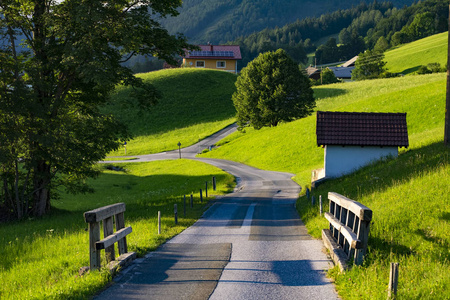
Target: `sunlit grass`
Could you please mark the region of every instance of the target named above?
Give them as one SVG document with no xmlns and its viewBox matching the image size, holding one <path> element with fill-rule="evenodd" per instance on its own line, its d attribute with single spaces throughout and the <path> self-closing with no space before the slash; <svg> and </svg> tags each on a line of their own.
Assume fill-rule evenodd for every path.
<svg viewBox="0 0 450 300">
<path fill-rule="evenodd" d="M 127 226 L 131 226 L 134 230 L 127 238 L 129 251 L 135 251 L 140 256 L 156 248 L 167 239 L 179 233 L 194 222 L 204 212 L 206 201 L 200 204 L 199 189 L 205 187 L 205 181 L 211 187 L 212 175 L 217 178 L 217 192 L 209 191 L 208 197 L 229 192 L 234 184 L 234 178 L 220 170 L 207 164 L 186 160 L 135 163 L 117 164 L 127 172 L 106 171 L 92 184 L 96 190 L 95 194 L 79 195 L 63 195 L 61 199 L 54 202 L 53 213 L 40 219 L 30 219 L 25 221 L 5 224 L 0 227 L 0 299 L 78 299 L 87 298 L 107 284 L 111 278 L 108 271 L 92 272 L 80 277 L 78 272 L 81 267 L 89 265 L 89 237 L 83 216 L 84 211 L 119 202 L 126 202 L 125 222 Z M 189 196 L 194 193 L 194 209 L 187 208 L 186 218 L 183 213 L 183 194 Z M 157 236 L 157 210 L 162 212 L 162 234 Z M 179 225 L 174 224 L 173 209 L 176 202 L 179 209 Z"/>
<path fill-rule="evenodd" d="M 118 87 L 117 91 L 113 98 L 113 104 L 105 108 L 120 118 L 130 129 L 134 136 L 133 140 L 127 142 L 127 155 L 136 155 L 154 153 L 177 149 L 180 141 L 183 147 L 189 146 L 216 132 L 234 122 L 235 109 L 232 103 L 231 96 L 235 89 L 234 83 L 237 77 L 233 74 L 222 71 L 188 68 L 186 69 L 171 69 L 152 72 L 138 75 L 146 82 L 153 84 L 162 94 L 162 98 L 157 105 L 151 107 L 149 111 L 140 111 L 134 106 L 122 106 L 118 100 L 129 100 L 130 88 Z M 125 155 L 125 149 L 123 147 L 109 156 Z"/>
<path fill-rule="evenodd" d="M 431 63 L 439 63 L 442 67 L 446 67 L 447 63 L 448 32 L 444 32 L 416 41 L 400 46 L 385 53 L 386 68 L 392 73 L 396 73 L 411 74 L 418 70 L 421 65 L 425 66 Z"/>
<path fill-rule="evenodd" d="M 347 83 L 314 87 L 317 104 L 316 110 L 340 111 L 375 112 L 407 112 L 408 131 L 411 149 L 434 140 L 443 133 L 445 102 L 445 74 L 427 75 Z M 263 169 L 289 172 L 296 175 L 294 179 L 303 187 L 310 186 L 311 170 L 323 167 L 323 149 L 317 146 L 316 142 L 315 129 L 316 118 L 314 114 L 303 119 L 288 123 L 284 123 L 272 128 L 264 128 L 260 130 L 246 129 L 246 133 L 237 133 L 227 139 L 227 143 L 217 149 L 202 155 L 203 156 L 228 159 L 248 164 Z"/>
<path fill-rule="evenodd" d="M 325 206 L 324 211 L 328 210 L 327 194 L 332 191 L 337 192 L 362 203 L 373 210 L 373 220 L 370 231 L 368 252 L 363 267 L 355 267 L 350 271 L 340 275 L 336 269 L 329 273 L 336 280 L 337 288 L 344 299 L 386 299 L 389 279 L 389 262 L 400 262 L 400 273 L 398 293 L 400 299 L 448 299 L 448 291 L 450 287 L 450 274 L 448 270 L 450 266 L 450 194 L 450 149 L 443 145 L 442 138 L 435 142 L 403 153 L 396 159 L 392 159 L 369 166 L 353 174 L 326 182 L 311 193 L 318 199 L 321 194 Z M 313 206 L 305 197 L 301 197 L 297 203 L 299 212 L 310 233 L 319 239 L 322 229 L 328 226 L 325 218 L 320 216 L 318 205 Z"/>
</svg>

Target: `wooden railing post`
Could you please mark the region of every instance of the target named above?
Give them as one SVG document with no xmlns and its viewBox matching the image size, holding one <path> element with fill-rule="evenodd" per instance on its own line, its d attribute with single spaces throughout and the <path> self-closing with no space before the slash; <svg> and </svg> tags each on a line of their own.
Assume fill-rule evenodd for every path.
<svg viewBox="0 0 450 300">
<path fill-rule="evenodd" d="M 356 265 L 362 264 L 367 249 L 370 224 L 372 217 L 372 210 L 360 203 L 335 193 L 330 192 L 328 196 L 330 203 L 330 213 L 325 213 L 325 217 L 329 222 L 329 229 L 322 230 L 322 235 L 325 245 L 330 249 L 330 253 L 334 261 L 339 265 L 342 270 L 347 268 L 346 260 L 354 257 L 354 261 Z"/>
<path fill-rule="evenodd" d="M 90 222 L 89 225 L 89 238 L 90 260 L 90 270 L 97 269 L 100 267 L 100 250 L 97 250 L 96 245 L 97 242 L 100 241 L 100 226 L 99 222 Z"/>
<path fill-rule="evenodd" d="M 103 220 L 103 225 L 104 237 L 106 237 L 113 234 L 114 233 L 113 224 L 113 218 L 112 216 Z M 107 264 L 115 259 L 115 252 L 114 245 L 111 245 L 105 249 L 105 253 Z"/>
<path fill-rule="evenodd" d="M 105 249 L 106 258 L 111 270 L 115 270 L 119 265 L 124 266 L 136 257 L 136 253 L 127 251 L 126 235 L 132 232 L 131 227 L 125 227 L 124 217 L 125 205 L 124 203 L 118 203 L 89 211 L 84 213 L 85 220 L 89 225 L 89 240 L 90 262 L 90 269 L 93 270 L 100 268 L 100 250 Z M 114 243 L 118 242 L 119 257 L 116 262 L 115 256 Z M 103 222 L 103 239 L 100 239 L 100 222 Z M 114 232 L 114 220 L 116 224 L 116 232 Z"/>
<path fill-rule="evenodd" d="M 125 227 L 124 214 L 123 212 L 115 215 L 116 227 L 116 231 L 117 231 Z M 127 246 L 126 237 L 125 237 L 118 241 L 118 246 L 119 256 L 128 252 Z"/>
</svg>

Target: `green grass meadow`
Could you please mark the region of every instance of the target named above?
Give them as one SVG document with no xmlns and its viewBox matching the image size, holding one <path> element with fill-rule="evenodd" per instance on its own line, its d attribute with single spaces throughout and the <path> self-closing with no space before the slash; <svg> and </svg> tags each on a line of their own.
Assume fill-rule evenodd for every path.
<svg viewBox="0 0 450 300">
<path fill-rule="evenodd" d="M 137 252 L 141 257 L 195 222 L 205 210 L 207 203 L 200 203 L 198 192 L 215 175 L 219 189 L 207 199 L 231 191 L 235 183 L 233 177 L 214 167 L 197 161 L 181 160 L 138 163 L 133 161 L 137 155 L 176 149 L 179 141 L 183 147 L 192 144 L 234 122 L 235 111 L 231 100 L 236 76 L 225 72 L 194 69 L 172 69 L 138 75 L 162 91 L 163 99 L 146 113 L 114 103 L 104 109 L 118 115 L 130 128 L 135 138 L 127 143 L 127 163 L 113 163 L 126 171 L 110 171 L 102 164 L 103 174 L 90 182 L 97 192 L 84 195 L 64 194 L 52 203 L 53 211 L 43 218 L 0 224 L 0 299 L 87 299 L 109 284 L 111 276 L 107 269 L 79 276 L 78 269 L 89 264 L 88 232 L 82 213 L 103 206 L 120 202 L 126 202 L 125 224 L 134 230 L 127 238 L 129 250 Z M 373 210 L 368 252 L 364 264 L 341 274 L 336 267 L 328 271 L 342 299 L 386 299 L 390 262 L 400 262 L 398 299 L 450 299 L 450 234 L 450 149 L 443 146 L 446 77 L 443 73 L 326 85 L 314 87 L 318 110 L 368 112 L 406 112 L 410 147 L 400 149 L 399 157 L 375 163 L 352 174 L 326 182 L 313 191 L 315 198 L 322 196 L 327 210 L 326 194 L 332 190 L 364 204 Z M 303 189 L 310 187 L 311 171 L 323 167 L 324 150 L 316 145 L 316 118 L 314 114 L 303 119 L 260 130 L 247 129 L 229 136 L 214 149 L 200 156 L 229 159 L 267 170 L 291 172 Z M 444 34 L 440 34 L 386 52 L 389 72 L 414 73 L 414 68 L 433 62 L 445 63 L 442 58 Z M 320 238 L 321 230 L 327 227 L 326 219 L 320 216 L 318 205 L 313 206 L 302 194 L 297 202 L 299 214 L 313 237 Z M 183 216 L 183 195 L 194 193 L 195 205 Z M 127 99 L 130 90 L 119 86 L 114 100 Z M 157 235 L 157 211 L 162 211 L 162 235 Z M 173 205 L 178 204 L 179 224 L 175 225 L 173 219 Z M 121 159 L 125 149 L 110 153 L 111 160 Z"/>
<path fill-rule="evenodd" d="M 337 192 L 362 203 L 372 209 L 374 214 L 369 243 L 369 252 L 362 267 L 354 267 L 346 273 L 339 273 L 337 266 L 328 273 L 335 282 L 339 293 L 343 299 L 386 299 L 389 275 L 389 262 L 400 262 L 398 299 L 449 299 L 450 281 L 450 234 L 450 148 L 443 146 L 445 99 L 445 74 L 436 74 L 337 84 L 315 87 L 317 110 L 371 112 L 406 112 L 410 145 L 408 149 L 402 148 L 398 159 L 383 161 L 362 169 L 354 174 L 326 182 L 313 191 L 317 200 L 321 194 L 325 203 L 328 192 Z M 309 186 L 313 169 L 323 167 L 323 149 L 316 146 L 315 133 L 315 115 L 303 119 L 258 131 L 251 130 L 231 136 L 216 150 L 203 154 L 205 156 L 235 160 L 264 169 L 290 172 L 296 174 L 294 178 L 303 188 Z M 321 230 L 328 227 L 325 218 L 320 216 L 318 205 L 313 206 L 303 195 L 297 202 L 298 211 L 310 234 L 317 238 L 321 238 Z"/>
<path fill-rule="evenodd" d="M 183 160 L 114 164 L 127 170 L 123 172 L 105 170 L 101 176 L 92 182 L 96 193 L 76 196 L 64 194 L 60 200 L 54 202 L 52 214 L 40 219 L 31 219 L 15 223 L 1 224 L 0 231 L 0 299 L 86 299 L 108 284 L 111 279 L 109 271 L 104 269 L 99 272 L 89 272 L 81 277 L 78 272 L 81 267 L 89 265 L 89 237 L 83 215 L 86 211 L 107 205 L 122 202 L 126 202 L 125 222 L 127 226 L 131 226 L 133 231 L 127 238 L 129 251 L 135 251 L 141 257 L 194 223 L 205 210 L 207 200 L 211 200 L 213 196 L 229 192 L 234 187 L 234 177 L 208 164 L 182 159 Z M 211 186 L 212 175 L 217 179 L 217 191 L 209 191 L 209 198 L 200 203 L 199 188 L 204 189 L 206 181 Z M 157 234 L 157 211 L 162 213 L 162 235 Z M 175 202 L 178 206 L 179 223 L 175 226 L 173 212 Z M 183 214 L 183 195 L 187 195 L 187 207 L 186 218 Z M 190 193 L 194 193 L 194 209 L 189 208 Z"/>
<path fill-rule="evenodd" d="M 355 82 L 319 86 L 314 88 L 317 106 L 316 110 L 335 111 L 381 112 L 407 112 L 408 131 L 411 148 L 430 143 L 443 136 L 445 101 L 445 74 L 432 74 L 430 75 L 401 77 L 397 78 Z M 290 172 L 296 174 L 294 180 L 304 187 L 310 186 L 311 170 L 323 167 L 323 149 L 316 146 L 315 131 L 315 114 L 308 117 L 288 123 L 284 123 L 272 128 L 264 128 L 260 130 L 246 129 L 246 133 L 236 133 L 223 142 L 227 144 L 201 156 L 227 159 L 237 161 L 263 169 Z"/>
<path fill-rule="evenodd" d="M 442 67 L 446 67 L 447 63 L 448 31 L 400 46 L 394 49 L 385 52 L 385 61 L 387 62 L 386 67 L 390 73 L 414 74 L 420 67 L 422 65 L 426 66 L 430 63 L 439 63 Z"/>
<path fill-rule="evenodd" d="M 230 95 L 235 91 L 234 83 L 237 77 L 233 74 L 221 71 L 189 68 L 190 69 L 175 69 L 163 70 L 137 75 L 146 82 L 151 82 L 162 94 L 162 99 L 148 111 L 139 111 L 136 107 L 119 105 L 120 100 L 129 100 L 129 94 L 132 88 L 119 87 L 113 98 L 115 104 L 108 106 L 106 110 L 118 116 L 130 129 L 135 138 L 127 142 L 127 155 L 137 155 L 155 153 L 177 149 L 179 141 L 183 147 L 189 146 L 233 123 L 235 112 Z M 109 154 L 112 156 L 122 156 L 126 154 L 124 148 Z"/>
</svg>

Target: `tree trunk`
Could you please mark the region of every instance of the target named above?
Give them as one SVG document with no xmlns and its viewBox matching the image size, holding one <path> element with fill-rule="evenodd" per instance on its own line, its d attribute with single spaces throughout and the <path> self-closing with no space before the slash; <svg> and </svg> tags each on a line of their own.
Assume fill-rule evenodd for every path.
<svg viewBox="0 0 450 300">
<path fill-rule="evenodd" d="M 50 191 L 49 184 L 51 180 L 51 176 L 50 167 L 48 163 L 44 162 L 40 162 L 35 170 L 34 174 L 35 178 L 34 183 L 34 195 L 33 193 L 34 207 L 33 214 L 38 217 L 42 216 L 49 211 L 50 207 Z"/>
</svg>

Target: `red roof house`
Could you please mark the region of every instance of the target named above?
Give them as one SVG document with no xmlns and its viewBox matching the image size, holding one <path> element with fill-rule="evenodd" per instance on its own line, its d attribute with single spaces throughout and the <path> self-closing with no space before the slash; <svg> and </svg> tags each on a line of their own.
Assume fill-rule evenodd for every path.
<svg viewBox="0 0 450 300">
<path fill-rule="evenodd" d="M 237 61 L 242 59 L 239 45 L 198 45 L 201 50 L 186 51 L 186 53 L 183 59 L 183 66 L 187 67 L 204 68 L 217 69 L 227 71 L 233 73 L 237 73 Z"/>
</svg>

